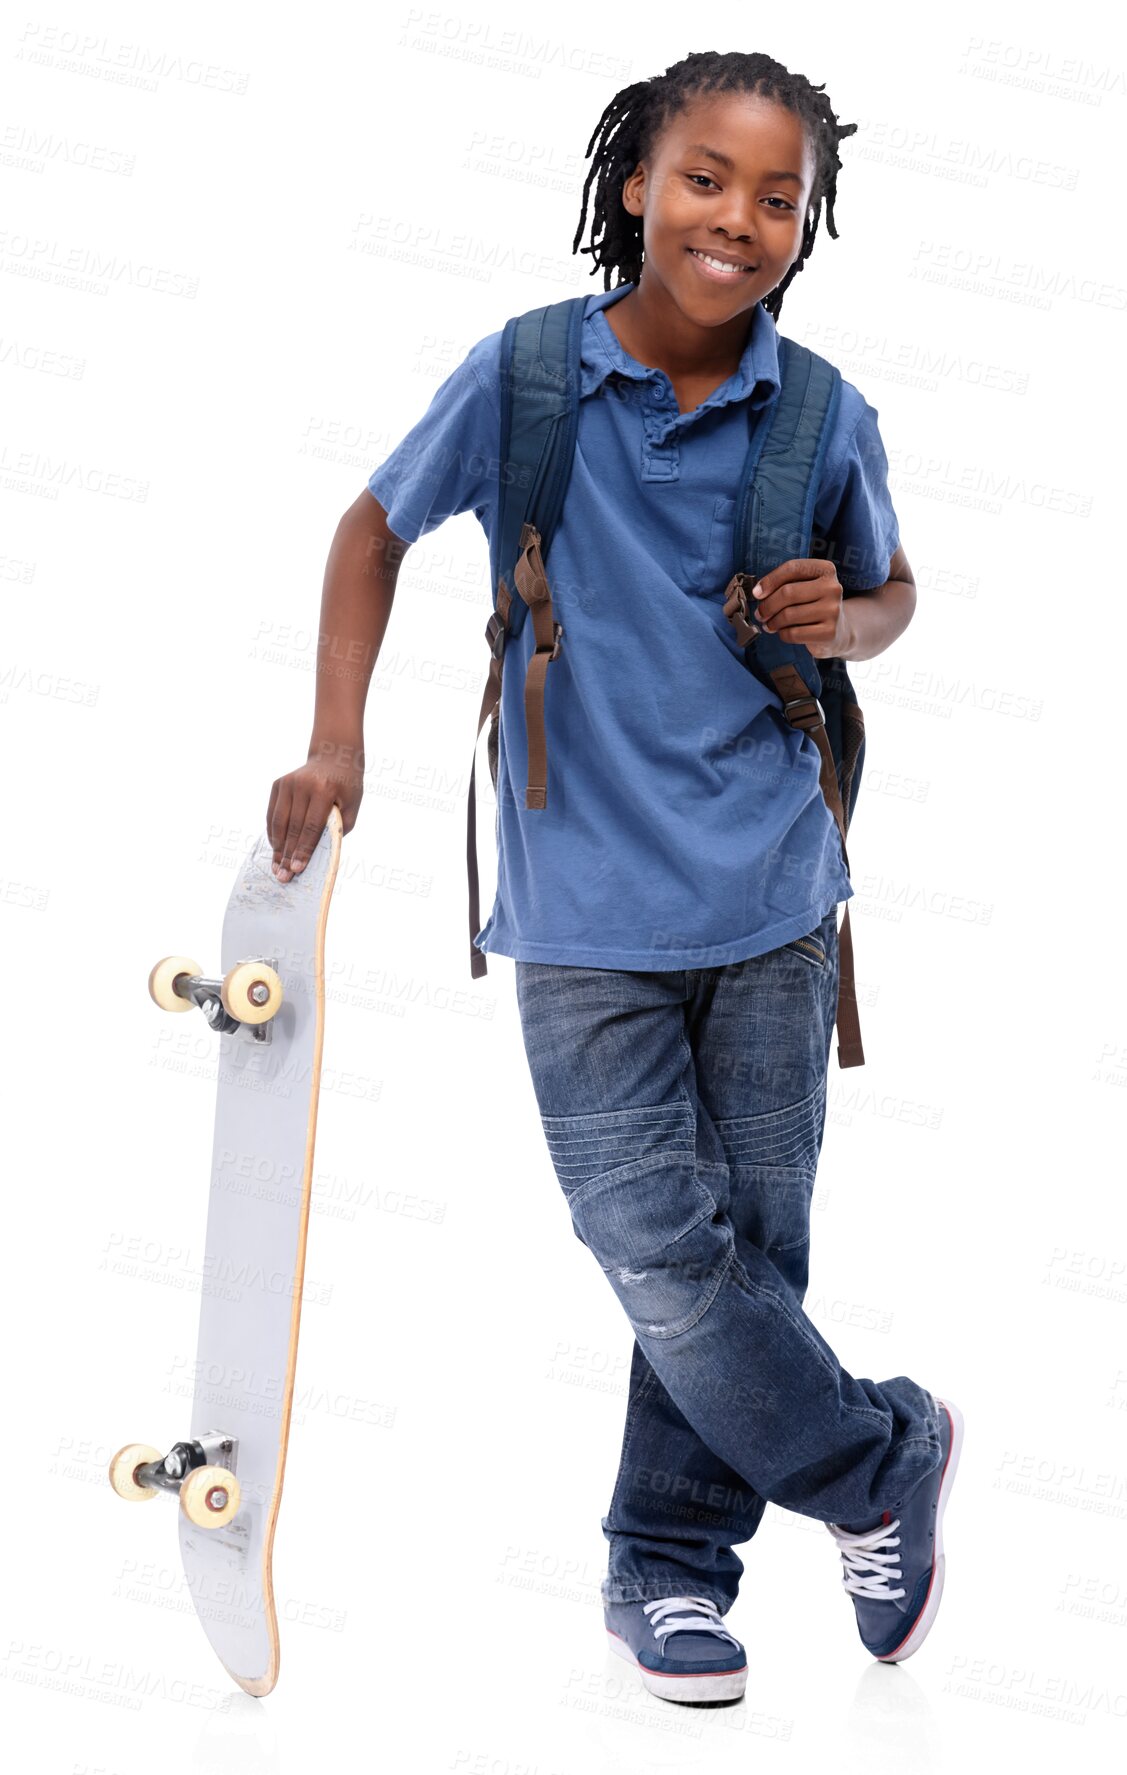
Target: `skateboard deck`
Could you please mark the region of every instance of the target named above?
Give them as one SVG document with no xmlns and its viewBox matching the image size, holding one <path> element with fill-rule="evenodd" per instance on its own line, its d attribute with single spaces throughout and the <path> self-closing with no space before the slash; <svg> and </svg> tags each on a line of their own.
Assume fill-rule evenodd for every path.
<svg viewBox="0 0 1127 1775">
<path fill-rule="evenodd" d="M 154 968 L 149 987 L 165 969 L 165 1008 L 203 1013 L 217 1032 L 218 1057 L 214 1133 L 192 1413 L 186 1436 L 164 1457 L 146 1445 L 126 1445 L 111 1464 L 111 1479 L 121 1496 L 152 1497 L 161 1489 L 180 1492 L 179 1541 L 190 1594 L 207 1638 L 233 1680 L 250 1695 L 265 1696 L 277 1682 L 280 1648 L 272 1581 L 272 1550 L 285 1468 L 300 1322 L 323 1039 L 325 929 L 344 828 L 335 804 L 317 846 L 302 872 L 283 884 L 272 874 L 272 847 L 264 832 L 240 871 L 229 898 L 221 940 L 223 991 L 182 956 Z M 273 991 L 271 969 L 280 981 L 280 999 L 264 1021 L 241 1022 L 238 1013 L 262 1018 L 262 1001 Z M 176 1004 L 168 995 L 168 976 L 176 979 Z M 238 997 L 250 979 L 256 983 L 250 997 Z"/>
</svg>

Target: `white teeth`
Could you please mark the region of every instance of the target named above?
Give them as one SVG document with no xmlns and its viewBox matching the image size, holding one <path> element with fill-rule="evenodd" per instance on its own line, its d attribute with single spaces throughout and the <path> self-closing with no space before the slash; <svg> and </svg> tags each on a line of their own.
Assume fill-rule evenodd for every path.
<svg viewBox="0 0 1127 1775">
<path fill-rule="evenodd" d="M 725 261 L 703 253 L 694 249 L 690 249 L 696 257 L 718 270 L 729 273 L 734 271 L 740 274 L 746 274 L 752 270 L 750 266 L 736 265 L 729 261 Z"/>
</svg>

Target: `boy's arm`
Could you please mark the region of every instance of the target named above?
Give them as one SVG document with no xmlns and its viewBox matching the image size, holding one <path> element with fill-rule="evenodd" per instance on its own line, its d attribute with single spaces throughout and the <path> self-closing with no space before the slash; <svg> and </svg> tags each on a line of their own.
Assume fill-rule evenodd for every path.
<svg viewBox="0 0 1127 1775">
<path fill-rule="evenodd" d="M 328 555 L 321 600 L 314 721 L 306 763 L 273 782 L 265 825 L 273 851 L 273 872 L 284 883 L 305 866 L 320 837 L 334 801 L 340 805 L 345 834 L 354 826 L 363 792 L 363 720 L 368 687 L 390 617 L 399 567 L 409 545 L 389 530 L 384 509 L 366 486 L 338 523 Z"/>
<path fill-rule="evenodd" d="M 838 656 L 847 660 L 867 660 L 881 653 L 894 642 L 910 623 L 916 607 L 916 585 L 903 547 L 898 546 L 891 558 L 887 583 L 871 591 L 852 594 L 842 600 L 841 613 L 847 634 L 847 639 Z"/>
</svg>

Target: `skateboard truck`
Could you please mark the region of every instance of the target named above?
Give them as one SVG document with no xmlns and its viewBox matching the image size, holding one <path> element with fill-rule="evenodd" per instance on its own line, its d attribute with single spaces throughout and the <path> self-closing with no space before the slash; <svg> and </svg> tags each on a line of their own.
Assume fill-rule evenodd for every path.
<svg viewBox="0 0 1127 1775">
<path fill-rule="evenodd" d="M 110 1483 L 117 1495 L 127 1501 L 140 1502 L 156 1496 L 161 1489 L 179 1495 L 182 1512 L 199 1528 L 222 1528 L 236 1515 L 240 1500 L 240 1487 L 235 1475 L 238 1447 L 237 1439 L 220 1431 L 210 1431 L 193 1440 L 176 1442 L 166 1455 L 150 1445 L 128 1444 L 116 1452 L 109 1465 Z"/>
<path fill-rule="evenodd" d="M 149 974 L 149 994 L 161 1009 L 182 1012 L 196 1005 L 203 1013 L 210 1026 L 220 1034 L 230 1034 L 245 1026 L 251 1028 L 257 1042 L 268 1043 L 271 1039 L 271 1023 L 283 1001 L 283 987 L 272 958 L 241 958 L 221 979 L 205 976 L 199 963 L 185 956 L 168 956 L 157 962 Z"/>
</svg>

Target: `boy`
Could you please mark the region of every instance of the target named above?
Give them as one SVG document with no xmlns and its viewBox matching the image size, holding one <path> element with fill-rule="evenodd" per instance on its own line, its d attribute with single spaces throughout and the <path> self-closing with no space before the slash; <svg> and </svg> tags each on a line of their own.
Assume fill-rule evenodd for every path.
<svg viewBox="0 0 1127 1775">
<path fill-rule="evenodd" d="M 503 671 L 497 783 L 499 854 L 497 900 L 475 946 L 513 957 L 525 1048 L 551 1156 L 579 1238 L 599 1261 L 635 1332 L 619 1478 L 603 1528 L 611 1548 L 602 1601 L 609 1640 L 655 1695 L 689 1703 L 739 1697 L 747 1680 L 744 1647 L 721 1623 L 744 1569 L 732 1548 L 754 1534 L 768 1500 L 826 1522 L 839 1548 L 863 1644 L 886 1662 L 914 1653 L 935 1620 L 944 1571 L 940 1524 L 962 1444 L 959 1410 L 902 1374 L 880 1383 L 850 1376 L 805 1314 L 810 1200 L 824 1127 L 827 1069 L 839 974 L 836 905 L 852 896 L 838 831 L 821 790 L 817 746 L 783 719 L 780 701 L 748 669 L 723 607 L 747 432 L 781 389 L 776 323 L 783 291 L 810 251 L 823 196 L 832 208 L 840 127 L 820 89 L 763 56 L 705 54 L 620 93 L 604 113 L 597 222 L 605 223 L 602 261 L 621 281 L 584 305 L 578 441 L 562 514 L 545 564 L 564 638 L 548 669 L 543 708 L 552 779 L 546 806 L 526 808 L 525 672 L 535 637 L 526 621 Z M 321 628 L 379 653 L 403 549 L 455 512 L 473 509 L 490 536 L 498 518 L 501 331 L 474 346 L 341 522 L 330 556 Z M 907 627 L 916 594 L 889 495 L 876 411 L 845 382 L 812 516 L 833 557 L 781 560 L 756 586 L 756 618 L 818 659 L 871 659 Z M 361 794 L 363 684 L 320 679 L 309 763 L 274 784 L 267 822 L 282 880 L 305 861 L 334 799 L 350 831 Z M 689 1525 L 666 1515 L 652 1473 L 722 1503 Z"/>
</svg>

